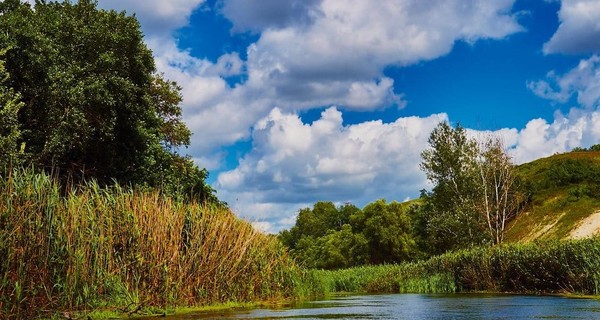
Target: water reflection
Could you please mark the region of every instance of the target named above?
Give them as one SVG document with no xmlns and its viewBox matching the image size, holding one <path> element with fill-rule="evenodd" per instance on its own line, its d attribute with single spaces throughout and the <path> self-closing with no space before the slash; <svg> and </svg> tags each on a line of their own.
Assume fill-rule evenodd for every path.
<svg viewBox="0 0 600 320">
<path fill-rule="evenodd" d="M 310 302 L 301 304 L 292 308 L 273 310 L 262 309 L 231 313 L 203 314 L 189 315 L 170 318 L 171 320 L 212 319 L 424 319 L 428 320 L 445 319 L 600 319 L 600 301 L 585 299 L 572 299 L 561 297 L 469 294 L 439 295 L 404 294 L 397 295 L 352 296 L 340 297 L 329 300 Z"/>
</svg>

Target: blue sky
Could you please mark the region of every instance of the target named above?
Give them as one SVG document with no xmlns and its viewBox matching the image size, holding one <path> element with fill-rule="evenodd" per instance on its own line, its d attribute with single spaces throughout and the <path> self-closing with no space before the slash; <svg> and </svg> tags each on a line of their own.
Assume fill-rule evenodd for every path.
<svg viewBox="0 0 600 320">
<path fill-rule="evenodd" d="M 298 209 L 318 201 L 351 202 L 360 206 L 380 198 L 402 201 L 417 196 L 420 189 L 430 187 L 418 166 L 421 151 L 426 148 L 428 135 L 440 120 L 462 124 L 475 136 L 492 133 L 502 136 L 515 163 L 522 163 L 577 147 L 600 143 L 600 1 L 596 0 L 156 0 L 99 0 L 99 6 L 137 14 L 149 46 L 154 52 L 158 70 L 182 86 L 184 119 L 194 134 L 188 152 L 199 166 L 209 168 L 211 184 L 234 211 L 268 233 L 292 226 Z"/>
</svg>

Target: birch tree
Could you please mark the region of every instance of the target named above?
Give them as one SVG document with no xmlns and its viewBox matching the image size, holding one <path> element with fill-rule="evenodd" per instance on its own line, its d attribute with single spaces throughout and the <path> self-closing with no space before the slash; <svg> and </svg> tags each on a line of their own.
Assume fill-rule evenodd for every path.
<svg viewBox="0 0 600 320">
<path fill-rule="evenodd" d="M 489 136 L 483 140 L 479 148 L 480 154 L 477 163 L 479 174 L 480 195 L 481 201 L 476 202 L 477 210 L 485 219 L 490 237 L 494 244 L 500 244 L 504 239 L 504 235 L 508 222 L 519 214 L 522 210 L 524 197 L 519 191 L 518 181 L 515 167 L 509 155 L 506 153 L 504 144 L 501 138 L 497 136 Z"/>
<path fill-rule="evenodd" d="M 422 152 L 422 161 L 420 166 L 434 186 L 430 196 L 432 211 L 427 213 L 427 230 L 429 239 L 436 253 L 458 249 L 487 242 L 485 238 L 485 231 L 480 215 L 475 210 L 475 204 L 480 198 L 480 191 L 478 181 L 478 145 L 475 140 L 469 138 L 464 128 L 459 125 L 453 127 L 443 121 L 432 132 L 428 141 L 430 146 Z"/>
<path fill-rule="evenodd" d="M 437 253 L 484 243 L 498 244 L 503 241 L 508 222 L 520 213 L 524 198 L 520 192 L 515 167 L 505 149 L 500 137 L 490 136 L 477 140 L 468 136 L 466 130 L 459 125 L 454 128 L 443 121 L 432 132 L 429 139 L 429 147 L 422 152 L 421 168 L 434 186 L 429 196 L 431 207 L 427 213 L 427 230 L 430 243 L 434 246 Z"/>
</svg>

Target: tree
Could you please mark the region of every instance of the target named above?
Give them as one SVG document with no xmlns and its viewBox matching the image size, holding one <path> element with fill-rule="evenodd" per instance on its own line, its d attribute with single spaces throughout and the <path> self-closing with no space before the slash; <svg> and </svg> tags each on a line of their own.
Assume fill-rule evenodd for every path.
<svg viewBox="0 0 600 320">
<path fill-rule="evenodd" d="M 416 242 L 411 231 L 411 224 L 408 216 L 405 212 L 400 203 L 394 202 L 387 204 L 385 200 L 380 199 L 364 207 L 362 211 L 362 215 L 365 221 L 362 233 L 369 243 L 370 264 L 395 263 L 410 260 L 414 257 L 417 251 L 417 247 Z"/>
<path fill-rule="evenodd" d="M 330 231 L 339 231 L 346 224 L 350 221 L 350 215 L 359 209 L 349 203 L 338 208 L 331 202 L 318 202 L 313 205 L 313 208 L 305 208 L 300 210 L 296 219 L 296 223 L 290 230 L 280 233 L 280 238 L 285 245 L 293 249 L 302 237 L 306 237 L 319 238 L 324 236 Z"/>
<path fill-rule="evenodd" d="M 324 251 L 321 260 L 321 264 L 315 267 L 326 269 L 332 269 L 347 268 L 367 264 L 369 257 L 369 247 L 368 240 L 360 233 L 354 233 L 350 225 L 344 224 L 339 231 L 331 231 L 321 240 L 323 251 Z"/>
<path fill-rule="evenodd" d="M 3 60 L 0 60 L 0 172 L 12 166 L 17 166 L 22 157 L 22 154 L 19 149 L 19 141 L 21 134 L 18 119 L 18 113 L 23 104 L 19 100 L 19 95 L 9 88 L 4 85 L 9 76 L 5 69 Z M 6 50 L 1 50 L 0 57 L 5 54 Z"/>
<path fill-rule="evenodd" d="M 477 162 L 479 170 L 482 201 L 476 203 L 479 212 L 484 216 L 487 223 L 489 235 L 495 245 L 503 241 L 506 228 L 509 221 L 515 217 L 522 211 L 525 198 L 524 194 L 519 191 L 519 183 L 514 165 L 505 150 L 504 145 L 500 137 L 494 136 L 490 136 L 484 140 L 480 148 L 480 156 Z"/>
<path fill-rule="evenodd" d="M 481 216 L 475 209 L 475 204 L 480 198 L 480 189 L 478 183 L 478 168 L 477 163 L 478 147 L 475 141 L 467 137 L 465 129 L 459 125 L 454 128 L 445 122 L 441 122 L 432 132 L 428 141 L 430 146 L 422 152 L 421 170 L 425 171 L 427 178 L 435 185 L 430 196 L 432 211 L 427 213 L 427 227 L 430 241 L 435 247 L 436 253 L 447 251 L 485 242 L 486 238 L 482 231 L 485 231 Z"/>
<path fill-rule="evenodd" d="M 93 178 L 106 185 L 115 180 L 123 184 L 163 188 L 167 192 L 174 192 L 201 199 L 215 199 L 212 189 L 204 183 L 207 172 L 196 167 L 189 157 L 179 155 L 179 150 L 189 144 L 191 133 L 182 120 L 180 87 L 157 74 L 151 51 L 145 46 L 138 21 L 122 12 L 98 10 L 96 1 L 80 0 L 76 3 L 36 1 L 34 9 L 18 0 L 6 0 L 0 4 L 0 46 L 10 49 L 6 53 L 6 68 L 11 75 L 6 84 L 19 93 L 24 104 L 18 114 L 26 151 L 32 155 L 32 160 L 39 168 L 58 170 L 66 177 L 77 180 Z"/>
<path fill-rule="evenodd" d="M 483 143 L 479 145 L 476 140 L 467 136 L 465 129 L 459 125 L 453 128 L 443 121 L 434 129 L 429 140 L 430 147 L 423 152 L 421 166 L 428 178 L 435 186 L 430 194 L 424 194 L 424 201 L 429 204 L 430 212 L 427 213 L 427 228 L 431 242 L 443 251 L 489 242 L 496 244 L 502 242 L 507 223 L 521 211 L 524 198 L 518 189 L 518 181 L 513 164 L 504 147 L 500 138 L 492 136 L 482 139 Z"/>
</svg>

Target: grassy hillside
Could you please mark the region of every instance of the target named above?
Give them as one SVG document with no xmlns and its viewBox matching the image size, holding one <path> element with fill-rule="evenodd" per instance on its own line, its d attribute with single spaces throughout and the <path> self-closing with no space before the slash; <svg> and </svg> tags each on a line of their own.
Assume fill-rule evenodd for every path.
<svg viewBox="0 0 600 320">
<path fill-rule="evenodd" d="M 592 233 L 596 228 L 594 222 L 595 216 L 591 216 L 600 210 L 600 152 L 570 152 L 541 159 L 522 165 L 518 167 L 526 191 L 530 193 L 530 203 L 525 212 L 510 225 L 506 238 L 508 242 L 517 242 L 530 241 L 538 239 L 563 239 L 575 237 L 573 232 L 584 223 L 588 225 L 589 229 L 581 232 L 580 236 Z M 600 216 L 595 220 L 600 228 Z"/>
</svg>

